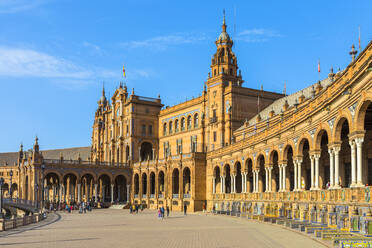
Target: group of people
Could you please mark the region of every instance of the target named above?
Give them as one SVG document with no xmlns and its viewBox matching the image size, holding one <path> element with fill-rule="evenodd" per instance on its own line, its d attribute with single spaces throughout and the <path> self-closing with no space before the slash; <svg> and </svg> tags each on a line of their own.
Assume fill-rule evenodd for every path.
<svg viewBox="0 0 372 248">
<path fill-rule="evenodd" d="M 75 202 L 66 203 L 68 202 L 46 202 L 45 207 L 47 209 L 52 212 L 52 211 L 56 212 L 57 211 L 64 211 L 69 213 L 73 213 L 73 210 L 79 210 L 79 213 L 85 213 L 88 211 L 92 211 L 92 209 L 97 207 L 97 203 L 96 203 L 93 201 L 89 201 L 78 203 L 74 201 Z"/>
<path fill-rule="evenodd" d="M 138 213 L 139 208 L 141 211 L 142 212 L 144 208 L 144 206 L 142 204 L 138 205 L 139 204 L 134 204 L 130 206 L 129 209 L 131 214 L 134 213 Z"/>
<path fill-rule="evenodd" d="M 166 216 L 169 217 L 170 210 L 168 205 L 164 210 L 164 206 L 160 207 L 159 206 L 158 213 L 158 218 L 160 219 L 164 219 L 165 215 L 165 211 L 166 211 Z"/>
</svg>

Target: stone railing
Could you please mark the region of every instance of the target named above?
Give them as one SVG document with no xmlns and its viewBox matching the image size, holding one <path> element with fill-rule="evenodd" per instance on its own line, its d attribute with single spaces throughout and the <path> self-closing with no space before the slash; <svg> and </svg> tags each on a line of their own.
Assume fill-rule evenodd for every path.
<svg viewBox="0 0 372 248">
<path fill-rule="evenodd" d="M 44 219 L 46 217 L 42 214 L 37 214 L 39 213 L 28 216 L 20 217 L 19 217 L 12 219 L 0 219 L 0 231 L 3 231 L 13 229 L 18 227 L 21 226 L 30 225 L 28 224 L 36 223 Z"/>
<path fill-rule="evenodd" d="M 80 165 L 93 166 L 99 166 L 118 167 L 129 167 L 129 164 L 127 163 L 108 162 L 98 161 L 92 161 L 74 160 L 70 160 L 52 159 L 43 159 L 43 163 L 47 165 L 60 164 Z"/>
<path fill-rule="evenodd" d="M 372 190 L 372 186 L 368 186 L 363 188 L 348 188 L 323 190 L 305 191 L 270 192 L 250 193 L 234 193 L 230 194 L 226 193 L 220 194 L 222 193 L 213 194 L 213 200 L 230 200 L 253 201 L 272 201 L 287 202 L 308 203 L 341 204 L 346 204 L 367 205 L 371 203 L 371 196 L 370 191 Z"/>
</svg>

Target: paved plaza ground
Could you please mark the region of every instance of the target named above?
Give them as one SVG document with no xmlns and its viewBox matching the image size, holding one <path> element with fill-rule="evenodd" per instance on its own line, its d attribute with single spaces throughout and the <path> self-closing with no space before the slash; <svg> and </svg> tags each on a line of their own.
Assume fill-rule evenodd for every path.
<svg viewBox="0 0 372 248">
<path fill-rule="evenodd" d="M 136 215 L 132 215 L 126 210 L 105 209 L 95 211 L 85 214 L 72 214 L 62 213 L 58 216 L 53 214 L 46 220 L 37 225 L 25 227 L 21 229 L 0 233 L 0 247 L 39 247 L 61 247 L 65 248 L 76 247 L 82 248 L 89 247 L 109 248 L 124 247 L 144 247 L 148 248 L 157 247 L 173 248 L 182 247 L 214 247 L 218 248 L 239 247 L 299 247 L 303 248 L 310 247 L 324 247 L 319 243 L 305 236 L 280 227 L 239 218 L 199 214 L 191 214 L 184 216 L 180 213 L 172 213 L 168 219 L 158 220 L 155 211 L 146 210 Z"/>
</svg>

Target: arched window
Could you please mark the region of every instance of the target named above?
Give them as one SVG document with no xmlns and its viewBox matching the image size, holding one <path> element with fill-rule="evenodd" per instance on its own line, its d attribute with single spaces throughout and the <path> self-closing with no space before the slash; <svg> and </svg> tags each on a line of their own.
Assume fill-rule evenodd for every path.
<svg viewBox="0 0 372 248">
<path fill-rule="evenodd" d="M 163 135 L 165 136 L 167 133 L 167 125 L 168 124 L 164 123 L 163 128 Z"/>
<path fill-rule="evenodd" d="M 199 122 L 198 114 L 196 113 L 194 116 L 194 128 L 198 128 Z"/>
<path fill-rule="evenodd" d="M 187 121 L 187 128 L 188 130 L 191 129 L 191 116 L 188 116 Z"/>
<path fill-rule="evenodd" d="M 185 119 L 183 116 L 181 119 L 181 131 L 184 131 L 185 129 Z"/>
<path fill-rule="evenodd" d="M 173 130 L 173 124 L 171 120 L 169 123 L 169 134 L 172 134 Z"/>
<path fill-rule="evenodd" d="M 214 76 L 217 75 L 216 70 L 215 68 L 214 71 Z"/>
<path fill-rule="evenodd" d="M 179 129 L 178 124 L 178 119 L 176 119 L 175 122 L 175 132 L 178 132 L 179 131 L 178 127 Z"/>
<path fill-rule="evenodd" d="M 234 70 L 230 69 L 230 75 L 233 75 L 233 71 Z"/>
</svg>

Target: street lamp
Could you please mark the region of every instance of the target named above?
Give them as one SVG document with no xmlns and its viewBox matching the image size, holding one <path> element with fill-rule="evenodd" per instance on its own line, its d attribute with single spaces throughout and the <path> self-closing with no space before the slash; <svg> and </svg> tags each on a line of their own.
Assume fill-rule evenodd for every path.
<svg viewBox="0 0 372 248">
<path fill-rule="evenodd" d="M 10 173 L 10 188 L 9 189 L 10 197 L 12 200 L 12 182 L 13 170 L 11 170 Z"/>
<path fill-rule="evenodd" d="M 43 211 L 44 207 L 44 192 L 45 194 L 44 189 L 44 177 L 45 165 L 43 162 L 41 166 L 42 172 L 42 183 L 41 181 L 42 188 L 42 192 L 41 207 L 41 211 Z"/>
<path fill-rule="evenodd" d="M 2 211 L 3 205 L 3 192 L 4 178 L 1 177 L 0 180 L 0 218 L 3 219 L 3 215 Z"/>
</svg>

